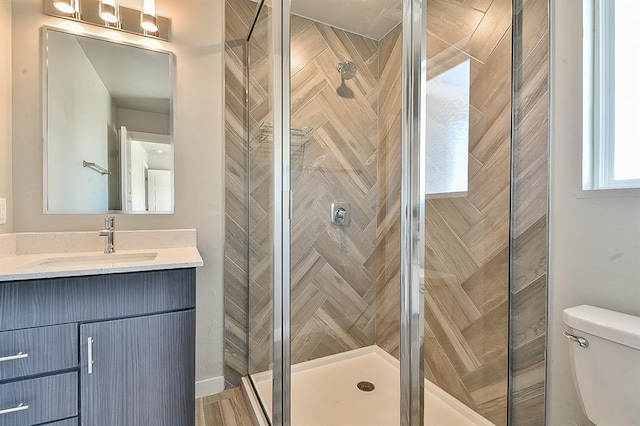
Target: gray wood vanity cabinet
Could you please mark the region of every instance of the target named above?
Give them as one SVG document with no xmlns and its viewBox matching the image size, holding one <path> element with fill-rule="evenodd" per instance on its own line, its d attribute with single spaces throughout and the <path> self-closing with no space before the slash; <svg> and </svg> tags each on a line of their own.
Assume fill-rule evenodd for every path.
<svg viewBox="0 0 640 426">
<path fill-rule="evenodd" d="M 195 268 L 22 281 L 0 282 L 0 426 L 15 426 L 47 424 L 66 426 L 78 425 L 93 426 L 194 426 L 195 419 Z"/>
</svg>

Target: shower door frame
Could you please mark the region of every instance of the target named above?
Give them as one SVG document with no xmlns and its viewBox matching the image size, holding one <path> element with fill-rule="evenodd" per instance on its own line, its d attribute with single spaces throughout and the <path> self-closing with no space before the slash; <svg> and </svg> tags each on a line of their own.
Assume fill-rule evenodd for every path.
<svg viewBox="0 0 640 426">
<path fill-rule="evenodd" d="M 290 101 L 291 81 L 290 10 L 291 0 L 282 0 L 273 3 L 273 43 L 274 47 L 273 70 L 274 82 L 273 129 L 274 161 L 273 186 L 274 190 L 273 257 L 273 343 L 272 425 L 290 426 L 291 422 L 291 278 L 290 270 L 292 198 L 290 174 L 291 169 L 290 154 Z"/>
<path fill-rule="evenodd" d="M 422 425 L 424 421 L 424 298 L 426 289 L 424 283 L 426 207 L 426 94 L 427 56 L 426 50 L 427 24 L 427 0 L 403 0 L 402 43 L 403 47 L 402 64 L 402 141 L 401 232 L 400 335 L 400 426 Z"/>
<path fill-rule="evenodd" d="M 402 81 L 403 95 L 402 124 L 401 271 L 401 285 L 400 414 L 400 425 L 415 426 L 424 424 L 424 286 L 426 167 L 426 92 L 427 59 L 426 52 L 427 0 L 403 0 L 403 34 Z M 274 79 L 273 118 L 274 163 L 273 188 L 274 217 L 273 222 L 273 340 L 272 425 L 291 426 L 291 221 L 293 212 L 290 151 L 291 103 L 291 0 L 274 1 L 272 34 L 274 47 L 273 72 Z"/>
</svg>

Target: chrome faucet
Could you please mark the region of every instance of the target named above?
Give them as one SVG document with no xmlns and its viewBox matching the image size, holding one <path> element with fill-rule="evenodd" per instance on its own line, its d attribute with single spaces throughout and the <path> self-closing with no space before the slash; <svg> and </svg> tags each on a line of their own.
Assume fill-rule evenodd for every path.
<svg viewBox="0 0 640 426">
<path fill-rule="evenodd" d="M 115 225 L 115 217 L 105 217 L 105 229 L 99 232 L 99 236 L 103 236 L 107 238 L 105 238 L 105 248 L 104 253 L 107 254 L 115 253 L 114 239 Z"/>
</svg>

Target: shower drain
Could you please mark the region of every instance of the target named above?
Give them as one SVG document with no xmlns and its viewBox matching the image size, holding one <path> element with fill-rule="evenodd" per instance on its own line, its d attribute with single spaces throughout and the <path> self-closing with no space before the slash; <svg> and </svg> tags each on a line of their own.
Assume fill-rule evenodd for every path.
<svg viewBox="0 0 640 426">
<path fill-rule="evenodd" d="M 356 384 L 359 390 L 366 392 L 370 392 L 374 390 L 375 389 L 375 385 L 372 383 L 368 381 L 362 381 Z"/>
</svg>

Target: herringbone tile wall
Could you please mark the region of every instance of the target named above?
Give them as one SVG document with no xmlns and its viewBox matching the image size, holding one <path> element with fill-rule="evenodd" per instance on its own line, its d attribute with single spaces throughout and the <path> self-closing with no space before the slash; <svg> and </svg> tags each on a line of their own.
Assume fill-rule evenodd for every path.
<svg viewBox="0 0 640 426">
<path fill-rule="evenodd" d="M 266 371 L 269 367 L 272 335 L 273 299 L 272 285 L 273 245 L 273 175 L 274 171 L 272 129 L 273 85 L 272 81 L 271 26 L 272 18 L 271 9 L 263 8 L 254 29 L 249 46 L 248 108 L 249 128 L 249 204 L 250 208 L 248 241 L 249 253 L 249 313 L 248 318 L 249 336 L 249 373 Z M 247 1 L 240 2 L 247 11 L 255 12 L 255 3 Z"/>
<path fill-rule="evenodd" d="M 514 182 L 510 185 L 512 28 L 511 1 L 504 0 L 465 2 L 450 0 L 428 1 L 428 33 L 429 79 L 466 60 L 471 60 L 469 190 L 466 197 L 429 199 L 427 206 L 426 305 L 425 365 L 426 377 L 497 424 L 506 424 L 508 381 L 509 308 L 512 314 L 513 366 L 512 413 L 518 424 L 543 425 L 544 421 L 547 232 L 546 227 L 548 167 L 548 14 L 546 1 L 514 2 L 522 7 L 517 73 L 520 77 L 516 108 L 519 118 L 514 145 Z M 376 343 L 397 356 L 399 344 L 399 218 L 400 152 L 396 142 L 401 132 L 399 119 L 400 33 L 394 32 L 380 42 L 381 76 L 379 110 L 380 134 L 379 157 L 378 256 L 381 266 L 378 282 Z M 512 224 L 513 228 L 511 301 L 509 297 L 509 228 L 511 188 L 513 192 Z"/>
<path fill-rule="evenodd" d="M 546 292 L 546 133 L 546 57 L 544 24 L 548 18 L 543 0 L 527 0 L 526 6 L 531 22 L 526 29 L 526 65 L 523 79 L 521 139 L 514 141 L 517 163 L 514 200 L 516 223 L 514 251 L 518 257 L 515 283 L 521 283 L 509 299 L 509 248 L 511 125 L 511 0 L 429 0 L 429 78 L 437 75 L 468 59 L 471 63 L 469 190 L 466 196 L 430 199 L 427 208 L 426 374 L 429 379 L 494 422 L 506 425 L 509 304 L 521 327 L 513 331 L 520 363 L 515 366 L 519 412 L 539 421 L 544 409 L 544 348 Z M 292 17 L 292 128 L 311 127 L 311 139 L 293 138 L 292 175 L 294 210 L 292 233 L 292 335 L 292 356 L 295 363 L 375 343 L 397 356 L 399 344 L 400 186 L 401 31 L 400 26 L 378 42 L 299 17 Z M 249 371 L 247 358 L 250 351 L 252 373 L 268 368 L 271 325 L 271 186 L 273 142 L 264 124 L 270 122 L 270 32 L 268 10 L 255 29 L 260 34 L 251 45 L 250 112 L 250 196 L 247 200 L 243 108 L 243 47 L 232 42 L 245 36 L 256 6 L 248 0 L 227 0 L 226 90 L 227 134 L 227 238 L 225 254 L 226 341 L 225 375 L 230 384 Z M 358 77 L 345 83 L 354 95 L 347 99 L 336 94 L 342 83 L 334 66 L 347 59 L 357 63 Z M 329 208 L 334 200 L 351 203 L 352 225 L 343 229 L 330 225 Z M 247 336 L 247 317 L 251 334 Z"/>
<path fill-rule="evenodd" d="M 294 213 L 292 227 L 292 351 L 294 363 L 375 344 L 375 277 L 377 270 L 375 251 L 376 229 L 377 160 L 378 42 L 299 17 L 292 18 L 292 128 L 310 128 L 310 138 L 292 137 L 292 185 L 294 193 Z M 268 48 L 270 11 L 265 9 L 249 45 L 251 68 L 249 79 L 250 143 L 250 176 L 245 169 L 246 149 L 240 136 L 244 130 L 241 104 L 244 74 L 242 47 L 233 45 L 230 41 L 241 39 L 256 6 L 251 1 L 229 1 L 227 5 L 227 143 L 227 263 L 226 356 L 227 378 L 232 383 L 248 371 L 265 371 L 268 367 L 272 302 L 271 287 L 272 241 L 271 190 L 273 145 L 269 125 L 271 121 L 270 74 L 272 66 Z M 330 225 L 330 205 L 336 201 L 350 203 L 352 218 L 350 227 L 338 227 Z M 343 82 L 336 68 L 337 64 L 346 60 L 354 61 L 359 70 L 354 79 Z M 246 232 L 247 201 L 242 184 L 243 180 L 250 179 L 250 234 Z M 250 359 L 246 365 L 246 326 L 242 323 L 251 311 L 249 333 Z M 352 93 L 348 98 L 337 95 L 341 86 Z M 240 280 L 248 278 L 250 293 Z M 249 249 L 249 271 L 244 260 Z"/>
<path fill-rule="evenodd" d="M 530 426 L 545 425 L 545 409 L 546 355 L 548 290 L 547 285 L 548 241 L 547 222 L 549 169 L 548 164 L 549 140 L 549 0 L 519 0 L 515 3 L 515 15 L 522 34 L 516 41 L 515 72 L 518 77 L 514 97 L 514 108 L 517 119 L 517 125 L 514 130 L 514 161 L 512 237 L 511 309 L 512 313 L 511 330 L 512 393 L 511 406 L 511 424 Z"/>
<path fill-rule="evenodd" d="M 292 187 L 294 195 L 291 250 L 292 276 L 292 362 L 296 363 L 374 344 L 375 340 L 375 273 L 377 265 L 375 256 L 377 180 L 377 131 L 378 47 L 375 41 L 349 33 L 294 15 L 292 19 L 292 68 L 291 72 L 292 128 L 310 128 L 310 138 L 292 136 Z M 270 221 L 268 200 L 263 189 L 271 175 L 272 138 L 262 134 L 251 150 L 251 188 L 251 206 L 257 205 L 261 215 L 250 232 L 251 255 L 251 288 L 257 288 L 260 294 L 251 294 L 252 307 L 251 340 L 251 370 L 260 371 L 267 367 L 268 353 L 260 348 L 268 348 L 270 336 L 267 329 L 271 313 L 271 293 L 260 284 L 268 281 L 268 277 L 260 272 L 270 272 L 271 257 L 267 246 L 255 238 L 269 234 Z M 330 224 L 330 207 L 332 202 L 348 202 L 351 208 L 351 225 L 346 228 Z M 263 97 L 261 103 L 251 107 L 252 122 L 259 126 L 268 121 L 269 97 Z M 359 71 L 354 79 L 343 82 L 336 68 L 337 64 L 346 60 L 354 61 Z M 266 56 L 260 61 L 251 63 L 252 71 L 261 76 L 270 59 Z M 338 96 L 338 89 L 345 84 L 352 93 L 350 98 Z M 257 90 L 267 94 L 267 81 L 263 81 Z"/>
<path fill-rule="evenodd" d="M 255 9 L 250 2 L 231 0 L 227 0 L 225 12 L 225 199 L 225 252 L 224 256 L 225 308 L 224 374 L 227 387 L 239 386 L 241 378 L 248 373 L 249 262 L 247 254 L 248 244 L 248 195 L 246 190 L 248 178 L 247 161 L 247 136 L 245 88 L 245 59 L 249 46 L 245 42 L 248 30 L 252 22 Z"/>
<path fill-rule="evenodd" d="M 256 3 L 248 0 L 226 0 L 226 15 L 225 73 L 226 79 L 226 196 L 225 287 L 225 377 L 228 387 L 239 385 L 241 377 L 251 372 L 265 371 L 269 367 L 272 317 L 272 257 L 273 235 L 272 225 L 273 165 L 273 142 L 271 137 L 272 111 L 272 75 L 271 10 L 265 6 L 257 20 L 250 42 L 245 41 L 256 12 Z M 250 63 L 251 72 L 247 73 L 246 63 Z"/>
<path fill-rule="evenodd" d="M 429 79 L 465 61 L 470 61 L 471 69 L 468 193 L 428 199 L 426 218 L 426 244 L 425 373 L 427 378 L 498 425 L 506 424 L 508 361 L 508 328 L 510 172 L 511 66 L 511 0 L 464 2 L 452 0 L 428 1 L 428 65 Z M 400 136 L 400 105 L 401 39 L 398 30 L 381 41 L 381 50 L 392 52 L 381 73 L 381 93 L 392 94 L 380 99 L 381 141 L 379 151 L 381 170 L 378 216 L 379 257 L 384 265 L 378 280 L 378 297 L 377 344 L 397 356 L 399 348 L 399 238 Z"/>
</svg>

